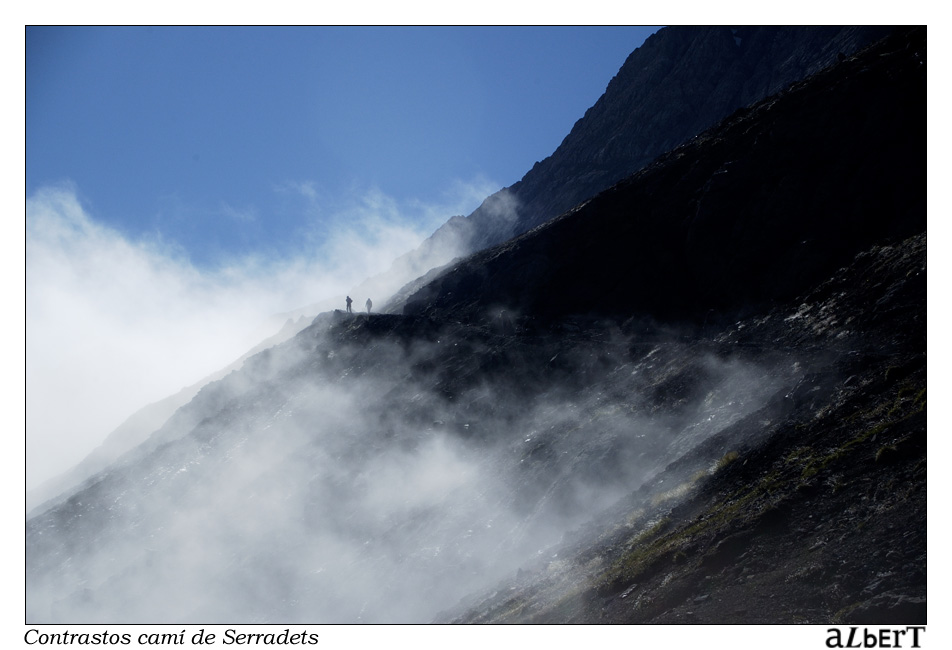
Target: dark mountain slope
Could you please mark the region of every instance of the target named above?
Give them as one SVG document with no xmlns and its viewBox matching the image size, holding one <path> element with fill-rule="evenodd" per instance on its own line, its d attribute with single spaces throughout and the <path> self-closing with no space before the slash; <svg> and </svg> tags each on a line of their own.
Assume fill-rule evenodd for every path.
<svg viewBox="0 0 952 650">
<path fill-rule="evenodd" d="M 451 603 L 463 603 L 442 618 L 463 621 L 858 621 L 870 618 L 922 622 L 925 593 L 925 413 L 924 32 L 913 29 L 761 106 L 745 112 L 578 209 L 507 244 L 471 257 L 419 292 L 405 315 L 324 313 L 292 339 L 254 356 L 225 378 L 207 385 L 149 440 L 85 483 L 80 492 L 26 523 L 26 605 L 28 622 L 403 622 L 432 620 Z M 816 150 L 816 129 L 838 145 Z M 784 146 L 760 147 L 770 137 Z M 508 319 L 498 309 L 519 307 Z"/>
<path fill-rule="evenodd" d="M 550 223 L 453 266 L 408 299 L 403 311 L 473 321 L 490 318 L 501 308 L 539 320 L 571 316 L 650 316 L 656 320 L 701 322 L 713 315 L 733 317 L 797 295 L 836 270 L 858 252 L 877 242 L 900 240 L 925 229 L 925 53 L 923 37 L 903 32 L 865 55 L 841 63 L 752 108 L 739 110 L 723 123 L 659 159 L 640 172 Z"/>
<path fill-rule="evenodd" d="M 846 255 L 845 242 L 861 246 L 877 233 L 889 244 L 864 250 L 816 287 L 770 311 L 707 331 L 716 347 L 736 358 L 765 360 L 765 353 L 790 354 L 791 362 L 807 371 L 795 384 L 779 392 L 761 408 L 717 431 L 534 563 L 523 566 L 509 581 L 444 613 L 439 619 L 458 622 L 601 623 L 810 623 L 895 624 L 926 623 L 926 329 L 926 240 L 921 212 L 922 179 L 883 175 L 891 213 L 878 218 L 857 184 L 852 201 L 865 205 L 874 218 L 853 222 L 874 228 L 832 226 L 837 236 L 824 250 Z M 868 87 L 862 76 L 884 63 L 877 84 L 903 77 L 921 82 L 922 33 L 912 30 L 861 56 L 858 68 L 840 67 L 803 84 L 805 88 L 829 80 L 850 90 Z M 791 289 L 774 278 L 803 270 L 802 258 L 778 255 L 774 267 L 766 267 L 768 285 Z M 878 166 L 892 171 L 895 152 L 860 162 L 844 149 L 830 149 L 829 157 L 846 157 L 860 174 Z M 740 182 L 724 195 L 731 207 L 758 189 Z M 729 248 L 708 267 L 717 283 L 736 250 Z M 783 112 L 782 102 L 804 89 L 795 89 L 766 106 Z M 865 103 L 863 116 L 874 115 L 882 104 Z M 921 132 L 901 146 L 926 144 Z M 799 114 L 817 113 L 819 106 L 802 105 Z M 837 203 L 842 212 L 850 197 L 844 194 Z M 745 123 L 729 119 L 727 132 Z M 841 176 L 823 177 L 838 188 Z M 815 260 L 807 259 L 805 271 L 812 274 Z M 902 138 L 884 128 L 887 141 Z M 558 228 L 558 222 L 524 238 Z M 903 101 L 925 96 L 922 88 Z M 911 215 L 896 206 L 918 207 Z M 918 234 L 900 240 L 902 230 Z M 706 135 L 716 144 L 718 130 Z"/>
<path fill-rule="evenodd" d="M 712 125 L 736 109 L 754 103 L 836 62 L 838 55 L 847 55 L 887 34 L 888 28 L 852 27 L 741 27 L 669 27 L 655 34 L 630 56 L 599 100 L 574 127 L 557 150 L 510 189 L 522 207 L 513 234 L 521 233 L 550 219 L 628 175 Z"/>
<path fill-rule="evenodd" d="M 400 261 L 401 267 L 427 259 L 430 267 L 447 262 L 450 257 L 439 258 L 440 251 L 457 256 L 503 242 L 551 219 L 633 173 L 656 158 L 721 120 L 734 110 L 760 100 L 854 52 L 889 33 L 888 27 L 783 27 L 744 26 L 738 27 L 667 27 L 654 34 L 630 55 L 602 96 L 575 125 L 553 154 L 535 165 L 520 181 L 490 197 L 467 218 L 453 217 L 416 251 Z"/>
<path fill-rule="evenodd" d="M 926 460 L 925 235 L 892 246 L 873 248 L 794 305 L 725 329 L 714 340 L 744 357 L 759 358 L 759 350 L 795 350 L 796 363 L 810 369 L 792 388 L 779 392 L 762 408 L 724 428 L 677 461 L 537 561 L 521 568 L 511 580 L 444 613 L 439 620 L 504 623 L 761 623 L 924 624 L 926 620 Z"/>
</svg>

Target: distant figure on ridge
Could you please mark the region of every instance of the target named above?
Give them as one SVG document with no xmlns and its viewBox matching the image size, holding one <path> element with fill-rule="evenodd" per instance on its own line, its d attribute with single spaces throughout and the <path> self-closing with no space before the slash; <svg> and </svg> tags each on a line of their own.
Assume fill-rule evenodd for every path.
<svg viewBox="0 0 952 650">
<path fill-rule="evenodd" d="M 352 313 L 352 302 L 353 302 L 349 295 L 346 298 L 346 309 L 347 313 Z"/>
<path fill-rule="evenodd" d="M 368 315 L 369 314 L 371 313 L 372 303 L 371 299 L 369 297 L 366 302 L 366 307 Z"/>
<path fill-rule="evenodd" d="M 503 334 L 513 334 L 515 330 L 510 316 L 506 310 L 502 310 L 498 316 L 499 328 Z"/>
</svg>

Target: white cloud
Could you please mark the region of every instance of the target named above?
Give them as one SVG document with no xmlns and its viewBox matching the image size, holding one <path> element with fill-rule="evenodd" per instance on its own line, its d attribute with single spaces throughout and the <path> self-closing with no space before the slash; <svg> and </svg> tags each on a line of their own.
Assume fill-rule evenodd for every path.
<svg viewBox="0 0 952 650">
<path fill-rule="evenodd" d="M 235 207 L 223 201 L 220 205 L 220 212 L 225 216 L 243 223 L 249 223 L 257 220 L 257 210 L 252 206 L 247 206 L 240 208 Z"/>
<path fill-rule="evenodd" d="M 280 184 L 276 184 L 273 189 L 277 192 L 283 192 L 299 194 L 310 202 L 316 202 L 319 198 L 316 182 L 311 181 L 287 181 Z"/>
<path fill-rule="evenodd" d="M 419 225 L 404 218 L 397 201 L 377 190 L 370 190 L 342 209 L 336 216 L 337 226 L 320 241 L 316 232 L 314 244 L 320 249 L 321 257 L 335 268 L 345 269 L 352 268 L 375 274 L 386 270 L 395 257 L 417 246 L 422 239 Z M 355 283 L 365 278 L 367 273 L 362 273 Z M 386 251 L 390 257 L 381 256 L 380 251 Z M 436 227 L 429 227 L 427 235 Z"/>
<path fill-rule="evenodd" d="M 415 247 L 448 217 L 471 207 L 489 184 L 484 181 L 452 187 L 440 205 L 413 204 L 408 207 L 373 189 L 340 207 L 322 229 L 305 238 L 304 251 L 284 260 L 250 255 L 210 271 L 194 268 L 180 248 L 159 238 L 133 242 L 115 230 L 96 222 L 85 210 L 70 187 L 44 188 L 26 200 L 26 370 L 27 484 L 30 488 L 77 463 L 127 417 L 148 403 L 161 399 L 231 363 L 272 331 L 269 316 L 342 295 L 369 276 L 386 271 L 395 258 Z M 312 204 L 303 208 L 311 215 L 319 196 L 312 182 L 287 184 Z M 383 304 L 385 296 L 373 296 L 375 304 Z"/>
<path fill-rule="evenodd" d="M 76 462 L 135 409 L 174 392 L 233 360 L 261 319 L 261 309 L 270 305 L 256 303 L 270 298 L 252 278 L 238 278 L 232 274 L 202 275 L 171 247 L 157 242 L 131 242 L 115 231 L 92 222 L 70 190 L 48 188 L 27 200 L 26 278 L 27 312 L 27 451 L 28 483 L 33 483 Z M 251 284 L 251 292 L 242 291 L 241 284 Z"/>
</svg>

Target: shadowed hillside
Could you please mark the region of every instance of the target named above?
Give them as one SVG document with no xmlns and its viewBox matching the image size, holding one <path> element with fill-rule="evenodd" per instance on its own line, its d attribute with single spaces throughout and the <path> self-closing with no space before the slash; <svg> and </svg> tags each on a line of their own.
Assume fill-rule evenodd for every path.
<svg viewBox="0 0 952 650">
<path fill-rule="evenodd" d="M 552 219 L 635 172 L 658 157 L 710 127 L 738 108 L 746 107 L 830 65 L 889 33 L 891 28 L 871 26 L 807 26 L 675 27 L 661 29 L 630 55 L 597 102 L 577 122 L 553 154 L 533 166 L 521 180 L 491 196 L 468 217 L 453 217 L 415 250 L 395 261 L 393 272 L 402 275 L 404 268 L 430 267 L 446 263 L 455 255 L 464 255 L 500 243 Z"/>
<path fill-rule="evenodd" d="M 704 133 L 624 181 L 540 228 L 453 266 L 406 300 L 405 312 L 482 319 L 497 305 L 549 319 L 571 315 L 626 316 L 638 314 L 666 321 L 700 322 L 714 314 L 728 318 L 791 298 L 828 276 L 860 251 L 879 241 L 897 241 L 925 229 L 925 108 L 922 99 L 925 80 L 924 54 L 906 42 L 879 58 L 851 59 L 754 107 L 737 111 L 716 128 Z"/>
</svg>

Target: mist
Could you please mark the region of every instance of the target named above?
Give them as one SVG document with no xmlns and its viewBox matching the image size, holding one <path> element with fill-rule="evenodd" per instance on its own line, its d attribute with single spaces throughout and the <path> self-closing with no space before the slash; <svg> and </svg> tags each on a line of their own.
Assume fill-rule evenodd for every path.
<svg viewBox="0 0 952 650">
<path fill-rule="evenodd" d="M 647 345 L 623 337 L 544 340 L 498 335 L 481 328 L 434 324 L 410 317 L 327 313 L 293 339 L 248 359 L 242 369 L 206 386 L 143 445 L 121 459 L 61 507 L 28 520 L 27 618 L 32 622 L 427 622 L 472 592 L 491 588 L 499 579 L 551 557 L 564 535 L 642 484 L 684 453 L 758 408 L 792 374 L 697 352 L 672 342 Z M 537 360 L 555 355 L 539 374 Z"/>
<path fill-rule="evenodd" d="M 311 182 L 287 183 L 275 187 L 275 192 L 293 195 L 301 212 L 313 218 L 295 250 L 224 259 L 212 269 L 194 266 L 181 246 L 157 233 L 135 239 L 98 222 L 79 199 L 80 191 L 70 184 L 43 188 L 26 200 L 26 482 L 29 489 L 75 465 L 132 413 L 222 369 L 284 325 L 275 315 L 338 299 L 366 278 L 386 272 L 394 259 L 415 247 L 449 215 L 469 209 L 490 186 L 484 178 L 450 187 L 438 203 L 400 203 L 372 187 L 336 203 L 331 214 Z M 451 241 L 432 256 L 445 262 L 459 252 Z M 397 270 L 386 277 L 396 288 L 413 278 Z M 387 296 L 373 295 L 373 300 L 381 305 Z"/>
</svg>

